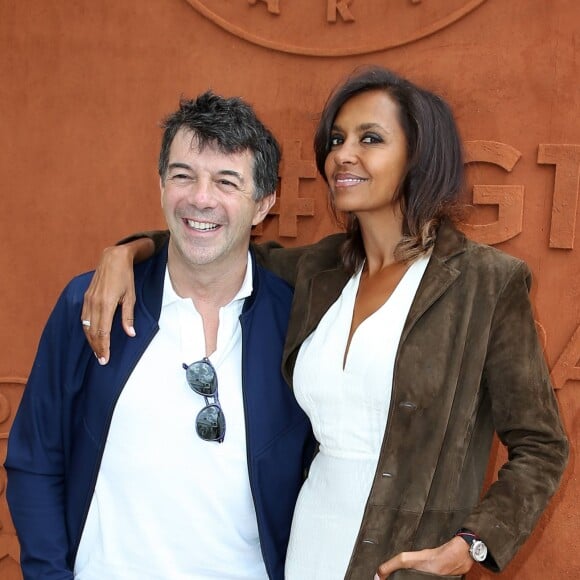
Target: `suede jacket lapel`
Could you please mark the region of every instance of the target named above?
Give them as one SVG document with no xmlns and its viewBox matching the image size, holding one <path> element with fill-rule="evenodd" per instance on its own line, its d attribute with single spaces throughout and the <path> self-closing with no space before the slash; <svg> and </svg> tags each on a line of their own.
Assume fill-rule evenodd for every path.
<svg viewBox="0 0 580 580">
<path fill-rule="evenodd" d="M 430 261 L 412 303 L 401 337 L 401 344 L 403 344 L 410 331 L 423 314 L 443 295 L 460 274 L 460 271 L 447 263 L 451 258 L 465 251 L 465 236 L 446 222 L 440 228 Z"/>
</svg>

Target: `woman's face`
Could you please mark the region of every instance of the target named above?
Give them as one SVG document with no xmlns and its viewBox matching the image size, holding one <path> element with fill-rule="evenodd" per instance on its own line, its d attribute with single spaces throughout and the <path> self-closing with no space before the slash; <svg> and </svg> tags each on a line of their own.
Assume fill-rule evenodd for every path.
<svg viewBox="0 0 580 580">
<path fill-rule="evenodd" d="M 404 177 L 407 161 L 407 140 L 398 118 L 398 105 L 384 90 L 373 90 L 355 95 L 343 105 L 336 116 L 330 135 L 331 146 L 325 162 L 325 173 L 337 211 L 355 213 L 360 218 L 366 212 L 399 211 L 399 203 L 394 201 L 399 185 Z"/>
</svg>

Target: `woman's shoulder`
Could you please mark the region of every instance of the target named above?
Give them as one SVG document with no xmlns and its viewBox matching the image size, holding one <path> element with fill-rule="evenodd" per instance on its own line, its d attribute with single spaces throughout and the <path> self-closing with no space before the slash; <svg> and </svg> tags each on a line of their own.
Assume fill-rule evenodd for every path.
<svg viewBox="0 0 580 580">
<path fill-rule="evenodd" d="M 515 256 L 495 247 L 466 238 L 466 258 L 476 267 L 480 267 L 491 268 L 508 273 L 518 270 L 527 270 L 529 269 L 525 261 Z"/>
<path fill-rule="evenodd" d="M 443 260 L 461 267 L 471 269 L 493 271 L 509 273 L 521 269 L 529 269 L 524 261 L 495 247 L 468 238 L 459 227 L 449 223 L 443 223 L 439 230 L 436 239 L 434 253 Z"/>
<path fill-rule="evenodd" d="M 529 293 L 532 282 L 532 277 L 530 269 L 525 261 L 497 248 L 471 240 L 466 239 L 465 251 L 457 263 L 457 267 L 462 272 L 466 284 L 476 286 L 480 292 L 487 294 L 498 295 L 503 293 L 506 288 L 519 288 Z"/>
</svg>

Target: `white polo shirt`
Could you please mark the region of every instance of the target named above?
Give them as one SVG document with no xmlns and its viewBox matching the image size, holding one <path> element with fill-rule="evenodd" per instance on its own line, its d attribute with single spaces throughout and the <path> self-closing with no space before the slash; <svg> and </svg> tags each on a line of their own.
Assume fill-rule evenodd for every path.
<svg viewBox="0 0 580 580">
<path fill-rule="evenodd" d="M 206 355 L 202 320 L 192 301 L 177 296 L 166 271 L 158 332 L 134 369 L 116 404 L 93 496 L 75 564 L 75 578 L 79 580 L 166 580 L 207 579 L 255 580 L 267 578 L 260 547 L 255 511 L 249 483 L 241 376 L 241 329 L 239 319 L 245 298 L 252 293 L 251 259 L 248 253 L 248 265 L 242 286 L 233 300 L 220 309 L 217 350 L 209 357 L 217 373 L 220 402 L 226 419 L 226 435 L 223 443 L 207 442 L 199 438 L 195 429 L 196 416 L 205 401 L 188 386 L 182 365 L 202 359 Z"/>
</svg>

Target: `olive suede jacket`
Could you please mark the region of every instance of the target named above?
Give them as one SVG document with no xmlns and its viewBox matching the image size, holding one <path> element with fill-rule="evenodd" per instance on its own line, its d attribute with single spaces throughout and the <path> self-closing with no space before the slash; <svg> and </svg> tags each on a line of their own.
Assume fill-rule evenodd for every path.
<svg viewBox="0 0 580 580">
<path fill-rule="evenodd" d="M 397 351 L 388 419 L 374 481 L 345 579 L 350 580 L 369 580 L 379 564 L 400 552 L 439 546 L 449 540 L 458 528 L 465 527 L 478 534 L 488 546 L 498 571 L 505 567 L 526 539 L 557 487 L 567 461 L 568 445 L 538 338 L 528 294 L 532 278 L 525 263 L 496 249 L 470 241 L 447 222 L 439 230 L 433 253 L 411 307 Z M 334 234 L 309 247 L 285 249 L 273 242 L 255 247 L 260 262 L 296 287 L 283 358 L 283 373 L 290 385 L 299 348 L 343 290 L 349 276 L 342 267 L 338 254 L 345 235 Z M 481 495 L 494 432 L 508 449 L 509 459 L 499 472 L 497 480 Z M 411 570 L 399 570 L 390 578 L 418 580 L 434 576 Z"/>
</svg>

